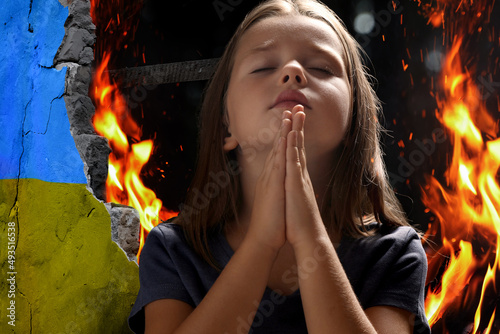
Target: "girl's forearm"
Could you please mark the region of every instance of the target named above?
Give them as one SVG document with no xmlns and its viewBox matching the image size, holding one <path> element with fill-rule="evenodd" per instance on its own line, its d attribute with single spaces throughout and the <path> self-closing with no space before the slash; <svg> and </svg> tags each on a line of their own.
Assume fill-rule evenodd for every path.
<svg viewBox="0 0 500 334">
<path fill-rule="evenodd" d="M 272 266 L 277 254 L 274 249 L 259 246 L 249 240 L 244 240 L 209 291 L 202 301 L 186 319 L 175 332 L 179 334 L 184 333 L 215 333 L 220 334 L 247 333 L 250 327 L 265 290 Z"/>
<path fill-rule="evenodd" d="M 376 333 L 375 329 L 370 322 L 358 301 L 332 244 L 325 231 L 324 235 L 320 236 L 309 242 L 304 242 L 299 246 L 295 247 L 295 254 L 299 271 L 299 283 L 307 327 L 310 334 L 335 332 L 356 334 L 363 333 Z"/>
</svg>

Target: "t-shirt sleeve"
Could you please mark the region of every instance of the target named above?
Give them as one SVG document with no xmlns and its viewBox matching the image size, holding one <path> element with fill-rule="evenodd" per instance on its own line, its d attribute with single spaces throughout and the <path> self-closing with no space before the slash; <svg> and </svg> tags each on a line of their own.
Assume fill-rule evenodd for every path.
<svg viewBox="0 0 500 334">
<path fill-rule="evenodd" d="M 389 254 L 384 257 L 391 260 L 385 270 L 383 277 L 370 301 L 364 308 L 375 306 L 394 306 L 409 311 L 415 315 L 414 324 L 414 333 L 430 333 L 428 323 L 425 317 L 424 299 L 425 291 L 425 284 L 427 272 L 427 261 L 425 252 L 422 246 L 420 238 L 416 232 L 411 228 L 405 228 L 405 234 L 394 240 L 395 245 L 387 250 Z"/>
<path fill-rule="evenodd" d="M 128 319 L 130 328 L 136 333 L 143 333 L 145 324 L 144 307 L 148 304 L 156 300 L 163 299 L 176 299 L 186 302 L 194 307 L 194 303 L 182 282 L 166 245 L 175 244 L 179 242 L 178 237 L 171 229 L 163 228 L 159 225 L 152 229 L 148 235 L 140 256 L 139 269 L 140 289 L 135 303 Z"/>
</svg>

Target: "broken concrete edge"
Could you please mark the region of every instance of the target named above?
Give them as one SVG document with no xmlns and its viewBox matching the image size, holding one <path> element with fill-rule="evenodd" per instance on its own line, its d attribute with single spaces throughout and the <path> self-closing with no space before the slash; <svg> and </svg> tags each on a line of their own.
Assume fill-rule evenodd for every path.
<svg viewBox="0 0 500 334">
<path fill-rule="evenodd" d="M 66 7 L 73 1 L 71 0 L 58 0 L 61 5 L 65 7 Z"/>
<path fill-rule="evenodd" d="M 140 242 L 140 216 L 138 210 L 132 207 L 114 203 L 104 203 L 105 206 L 111 218 L 111 238 L 122 250 L 130 261 L 134 261 L 137 265 L 137 254 L 139 250 Z"/>
<path fill-rule="evenodd" d="M 98 200 L 104 204 L 111 218 L 111 238 L 122 250 L 129 260 L 137 263 L 137 255 L 139 248 L 140 219 L 138 211 L 134 208 L 114 203 L 105 203 L 106 195 L 105 185 L 108 172 L 108 160 L 111 150 L 107 138 L 101 136 L 96 133 L 92 123 L 92 119 L 95 113 L 95 108 L 88 94 L 92 76 L 93 46 L 95 42 L 95 27 L 90 16 L 90 0 L 85 0 L 59 1 L 63 6 L 69 6 L 69 13 L 65 25 L 65 35 L 53 61 L 54 67 L 58 70 L 67 67 L 64 98 L 70 125 L 70 131 L 84 166 L 84 173 L 87 179 L 86 189 Z"/>
<path fill-rule="evenodd" d="M 91 65 L 93 58 L 92 48 L 95 42 L 95 26 L 92 22 L 90 15 L 90 1 L 86 0 L 63 1 L 61 5 L 69 5 L 68 16 L 64 25 L 65 29 L 65 35 L 53 61 L 55 68 L 59 70 L 63 67 L 67 67 L 64 97 L 68 117 L 70 124 L 70 130 L 76 146 L 84 165 L 84 170 L 87 180 L 87 187 L 94 196 L 101 201 L 106 200 L 105 185 L 108 169 L 108 157 L 111 150 L 106 139 L 96 133 L 92 124 L 92 119 L 95 113 L 95 108 L 88 94 L 91 78 Z"/>
<path fill-rule="evenodd" d="M 54 58 L 54 65 L 61 63 L 76 63 L 82 65 L 91 65 L 93 58 L 93 53 L 92 49 L 96 40 L 95 29 L 96 28 L 92 21 L 90 14 L 91 5 L 89 0 L 73 0 L 69 6 L 68 10 L 69 12 L 68 17 L 64 25 L 65 31 L 65 35 L 61 44 Z"/>
</svg>

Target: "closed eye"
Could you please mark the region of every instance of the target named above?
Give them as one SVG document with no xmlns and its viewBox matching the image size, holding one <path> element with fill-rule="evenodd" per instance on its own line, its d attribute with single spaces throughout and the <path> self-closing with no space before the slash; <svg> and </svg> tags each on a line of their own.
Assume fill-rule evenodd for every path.
<svg viewBox="0 0 500 334">
<path fill-rule="evenodd" d="M 317 72 L 320 72 L 325 74 L 332 75 L 334 74 L 333 71 L 326 67 L 313 67 L 315 68 L 311 68 L 309 69 Z"/>
<path fill-rule="evenodd" d="M 266 67 L 264 68 L 259 68 L 255 70 L 254 70 L 250 73 L 253 73 L 251 74 L 256 73 L 270 71 L 276 69 L 271 67 Z"/>
</svg>

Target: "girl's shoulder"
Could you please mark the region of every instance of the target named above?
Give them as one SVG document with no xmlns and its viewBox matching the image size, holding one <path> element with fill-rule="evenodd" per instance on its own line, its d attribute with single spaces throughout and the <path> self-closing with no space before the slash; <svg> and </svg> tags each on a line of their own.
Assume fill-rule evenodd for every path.
<svg viewBox="0 0 500 334">
<path fill-rule="evenodd" d="M 414 227 L 410 226 L 393 226 L 385 224 L 382 224 L 374 236 L 375 238 L 388 239 L 392 240 L 396 242 L 404 242 L 416 239 L 416 240 L 420 240 L 420 235 Z"/>
<path fill-rule="evenodd" d="M 421 258 L 425 258 L 425 254 L 419 233 L 411 226 L 400 226 L 394 227 L 383 224 L 377 227 L 376 225 L 370 226 L 375 230 L 373 235 L 359 238 L 343 237 L 339 250 L 345 254 L 350 253 L 378 255 L 382 256 L 391 254 L 412 253 Z"/>
<path fill-rule="evenodd" d="M 160 256 L 157 254 L 167 254 L 172 258 L 182 259 L 197 262 L 200 258 L 200 256 L 189 242 L 184 232 L 183 226 L 176 222 L 176 218 L 172 218 L 159 224 L 152 229 L 147 236 L 141 257 L 143 256 L 144 252 L 152 256 Z M 228 262 L 233 252 L 221 232 L 212 231 L 207 237 L 208 246 L 215 258 L 217 262 L 223 265 Z"/>
<path fill-rule="evenodd" d="M 159 233 L 157 232 L 163 233 L 169 235 L 177 235 L 182 233 L 182 227 L 180 224 L 176 223 L 176 216 L 165 221 L 163 221 L 154 227 L 149 233 L 154 232 Z"/>
<path fill-rule="evenodd" d="M 426 255 L 419 234 L 412 226 L 403 226 L 393 227 L 382 224 L 372 236 L 357 239 L 351 238 L 343 240 L 339 248 L 338 255 L 347 276 L 360 302 L 364 309 L 381 305 L 397 307 L 411 312 L 416 315 L 415 326 L 415 332 L 430 333 L 425 317 L 425 312 L 423 308 L 427 267 Z"/>
<path fill-rule="evenodd" d="M 182 226 L 176 223 L 174 219 L 170 219 L 157 225 L 152 229 L 149 232 L 146 238 L 145 248 L 162 248 L 166 250 L 173 248 L 182 248 L 187 247 L 187 243 L 183 231 Z"/>
</svg>

